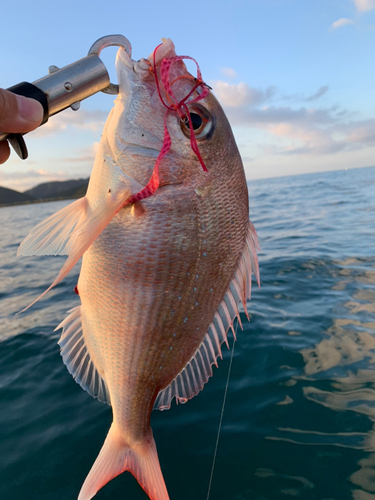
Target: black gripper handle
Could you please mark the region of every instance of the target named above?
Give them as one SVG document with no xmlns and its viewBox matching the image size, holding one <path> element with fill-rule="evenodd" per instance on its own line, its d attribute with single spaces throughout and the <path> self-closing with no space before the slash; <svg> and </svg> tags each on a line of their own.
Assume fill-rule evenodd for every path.
<svg viewBox="0 0 375 500">
<path fill-rule="evenodd" d="M 34 85 L 30 83 L 26 82 L 22 82 L 7 89 L 7 90 L 16 94 L 35 99 L 40 102 L 42 106 L 44 111 L 43 118 L 41 125 L 47 122 L 49 117 L 49 109 L 47 96 L 44 92 Z M 26 159 L 28 155 L 27 147 L 23 138 L 23 134 L 14 133 L 9 135 L 8 138 L 9 141 L 15 151 L 21 159 Z"/>
</svg>

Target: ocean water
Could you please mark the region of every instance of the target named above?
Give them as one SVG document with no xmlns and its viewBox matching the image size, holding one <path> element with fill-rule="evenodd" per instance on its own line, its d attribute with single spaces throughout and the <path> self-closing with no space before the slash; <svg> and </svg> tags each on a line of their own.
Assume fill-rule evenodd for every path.
<svg viewBox="0 0 375 500">
<path fill-rule="evenodd" d="M 250 322 L 243 316 L 244 330 L 238 332 L 211 491 L 210 499 L 241 500 L 282 500 L 290 498 L 329 500 L 375 500 L 375 167 L 250 182 L 249 187 L 251 217 L 257 229 L 262 250 L 260 256 L 261 288 L 253 287 Z M 16 258 L 17 246 L 34 225 L 64 206 L 67 201 L 5 208 L 0 212 L 0 500 L 76 500 L 81 486 L 101 447 L 111 422 L 111 411 L 109 407 L 93 399 L 74 382 L 62 362 L 54 329 L 78 300 L 73 291 L 79 272 L 79 266 L 42 300 L 22 315 L 14 315 L 51 284 L 65 257 Z M 203 391 L 185 405 L 173 405 L 169 411 L 153 412 L 152 423 L 162 468 L 171 500 L 206 499 L 231 352 L 225 350 L 224 359 Z M 94 499 L 147 499 L 132 476 L 126 472 L 105 486 Z"/>
</svg>

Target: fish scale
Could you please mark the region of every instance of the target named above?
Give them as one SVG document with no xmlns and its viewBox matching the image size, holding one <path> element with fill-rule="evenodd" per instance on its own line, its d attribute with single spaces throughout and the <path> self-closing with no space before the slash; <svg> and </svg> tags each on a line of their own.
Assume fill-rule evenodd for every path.
<svg viewBox="0 0 375 500">
<path fill-rule="evenodd" d="M 168 203 L 169 194 L 162 193 L 144 201 L 145 211 L 142 217 L 138 219 L 131 215 L 131 207 L 126 207 L 114 218 L 83 257 L 81 276 L 87 276 L 84 282 L 78 282 L 83 310 L 89 303 L 90 338 L 98 338 L 98 346 L 102 337 L 103 327 L 106 332 L 105 343 L 113 341 L 110 357 L 118 371 L 113 372 L 110 366 L 103 368 L 111 395 L 118 391 L 124 394 L 128 392 L 119 379 L 118 373 L 132 376 L 130 384 L 132 396 L 138 403 L 140 396 L 147 401 L 144 391 L 144 377 L 137 381 L 138 372 L 145 373 L 145 364 L 154 375 L 153 386 L 149 387 L 149 408 L 153 403 L 151 396 L 170 383 L 174 377 L 188 362 L 201 342 L 212 319 L 211 310 L 218 307 L 236 267 L 236 261 L 229 261 L 233 271 L 228 274 L 219 261 L 227 261 L 226 253 L 241 253 L 244 237 L 236 226 L 228 222 L 226 200 L 214 203 L 218 215 L 213 223 L 210 219 L 211 208 L 207 210 L 204 196 L 197 196 L 193 185 L 184 197 L 181 188 L 174 194 L 175 200 L 172 210 L 165 210 L 163 206 Z M 98 320 L 103 316 L 110 318 L 120 311 L 126 325 L 119 324 L 119 329 L 110 331 Z M 210 240 L 205 244 L 209 258 L 203 262 L 201 246 L 207 230 L 201 228 L 211 223 Z M 189 255 L 189 260 L 184 261 L 179 244 L 181 231 L 190 247 L 184 251 Z M 231 250 L 223 234 L 233 236 L 236 241 L 231 241 Z M 160 359 L 163 353 L 167 369 L 160 370 Z M 170 319 L 171 303 L 176 305 L 177 313 Z M 115 413 L 122 415 L 124 409 L 113 404 Z M 208 202 L 212 206 L 211 199 L 218 200 L 214 188 Z M 117 262 L 116 255 L 129 256 L 125 261 Z M 151 287 L 152 291 L 147 298 L 142 291 Z M 228 275 L 227 282 L 222 282 L 220 273 Z M 208 288 L 214 283 L 215 293 L 209 293 Z M 169 347 L 175 347 L 173 356 L 168 354 Z M 175 351 L 179 354 L 172 365 L 170 359 L 175 357 Z M 121 350 L 119 343 L 131 346 Z M 144 407 L 138 405 L 139 412 L 144 414 Z M 139 422 L 132 412 L 132 422 Z M 179 332 L 178 337 L 173 337 L 176 328 Z M 128 405 L 130 396 L 123 398 Z M 201 216 L 191 216 L 192 211 Z M 131 342 L 136 335 L 138 342 Z M 168 282 L 168 294 L 164 293 Z M 169 276 L 174 278 L 174 283 L 169 280 Z M 194 312 L 194 323 L 190 320 Z M 137 392 L 136 387 L 140 387 L 141 393 Z M 169 226 L 169 233 L 164 230 Z"/>
<path fill-rule="evenodd" d="M 199 80 L 194 80 L 175 53 L 173 43 L 167 39 L 150 58 L 154 63 L 153 72 L 147 71 L 120 49 L 116 61 L 120 93 L 108 118 L 95 161 L 86 196 L 58 212 L 32 230 L 18 251 L 22 255 L 68 254 L 67 261 L 50 288 L 58 283 L 82 256 L 82 265 L 77 287 L 81 304 L 70 311 L 68 317 L 58 326 L 64 329 L 59 342 L 63 360 L 72 376 L 90 395 L 112 405 L 113 422 L 102 448 L 82 487 L 78 500 L 89 500 L 110 480 L 128 469 L 152 500 L 169 500 L 160 466 L 150 424 L 150 415 L 153 408 L 168 409 L 172 401 L 185 402 L 200 392 L 211 375 L 235 317 L 239 318 L 238 303 L 242 301 L 244 308 L 250 295 L 252 270 L 259 279 L 256 251 L 258 247 L 256 232 L 249 220 L 247 185 L 240 156 L 228 122 L 217 100 Z M 189 112 L 200 115 L 202 125 L 192 132 L 180 116 L 181 110 L 165 109 L 155 82 L 163 60 L 174 78 L 173 93 L 182 97 L 191 94 L 191 102 L 187 101 Z M 155 173 L 158 182 L 151 189 L 144 188 Z M 171 148 L 164 154 L 164 137 L 171 141 Z M 192 151 L 193 143 L 199 147 L 199 155 Z M 196 134 L 196 142 L 189 140 L 192 133 Z"/>
</svg>

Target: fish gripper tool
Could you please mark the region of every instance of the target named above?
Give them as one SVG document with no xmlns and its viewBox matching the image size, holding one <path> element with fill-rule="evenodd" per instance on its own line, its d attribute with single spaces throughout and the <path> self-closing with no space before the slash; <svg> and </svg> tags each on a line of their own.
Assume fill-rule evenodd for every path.
<svg viewBox="0 0 375 500">
<path fill-rule="evenodd" d="M 109 35 L 99 38 L 91 47 L 87 56 L 62 68 L 55 66 L 50 66 L 48 70 L 49 74 L 31 83 L 25 82 L 17 84 L 7 89 L 13 93 L 38 100 L 43 106 L 44 113 L 41 125 L 47 122 L 50 117 L 70 107 L 75 111 L 79 109 L 81 101 L 101 91 L 110 94 L 118 94 L 119 90 L 118 85 L 111 83 L 107 69 L 99 56 L 103 49 L 110 46 L 118 46 L 124 48 L 131 57 L 131 44 L 123 35 Z M 28 155 L 27 147 L 23 138 L 24 134 L 0 132 L 0 142 L 7 139 L 21 159 L 26 159 Z"/>
</svg>

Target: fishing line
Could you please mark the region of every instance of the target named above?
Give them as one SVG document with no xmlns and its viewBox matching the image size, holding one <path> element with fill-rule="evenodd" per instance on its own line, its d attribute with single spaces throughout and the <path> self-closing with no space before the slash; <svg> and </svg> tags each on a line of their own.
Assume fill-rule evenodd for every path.
<svg viewBox="0 0 375 500">
<path fill-rule="evenodd" d="M 233 358 L 235 344 L 237 331 L 238 321 L 236 323 L 236 329 L 234 335 L 229 367 L 228 372 L 224 395 L 221 414 L 216 442 L 213 460 L 210 479 L 209 484 L 206 500 L 209 500 L 210 493 L 213 476 L 215 465 L 220 434 L 225 405 L 231 370 Z"/>
</svg>

